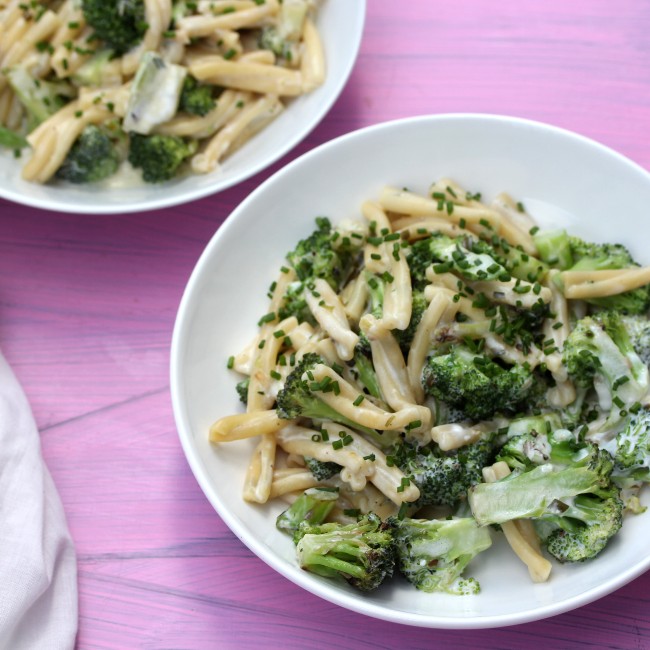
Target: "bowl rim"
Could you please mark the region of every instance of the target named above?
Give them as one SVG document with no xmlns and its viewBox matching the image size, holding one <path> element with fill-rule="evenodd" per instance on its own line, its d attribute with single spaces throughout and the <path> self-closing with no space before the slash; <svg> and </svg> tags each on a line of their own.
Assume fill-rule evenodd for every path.
<svg viewBox="0 0 650 650">
<path fill-rule="evenodd" d="M 650 184 L 650 172 L 619 152 L 597 141 L 573 131 L 536 120 L 500 114 L 461 112 L 457 113 L 424 114 L 381 122 L 352 131 L 326 142 L 295 159 L 277 171 L 256 188 L 235 207 L 216 230 L 199 257 L 190 276 L 180 302 L 172 334 L 170 357 L 170 388 L 173 413 L 182 448 L 194 476 L 211 505 L 233 533 L 259 558 L 281 575 L 312 594 L 357 613 L 381 620 L 418 627 L 436 629 L 482 629 L 504 627 L 538 621 L 570 611 L 593 602 L 621 588 L 650 569 L 650 553 L 645 559 L 602 585 L 566 599 L 559 604 L 553 603 L 518 613 L 498 614 L 468 618 L 461 616 L 444 617 L 391 610 L 357 595 L 339 591 L 334 595 L 325 583 L 304 572 L 293 571 L 274 553 L 270 553 L 261 541 L 243 531 L 238 520 L 221 503 L 200 466 L 202 461 L 192 443 L 192 434 L 181 399 L 183 382 L 181 378 L 182 341 L 184 332 L 188 328 L 187 307 L 204 267 L 212 256 L 212 252 L 240 213 L 245 212 L 270 185 L 293 173 L 293 169 L 340 145 L 387 130 L 420 123 L 472 120 L 493 123 L 507 123 L 554 133 L 572 139 L 584 146 L 593 147 L 639 174 Z"/>
<path fill-rule="evenodd" d="M 367 0 L 354 0 L 359 29 L 349 56 L 342 68 L 342 73 L 336 80 L 326 101 L 318 104 L 312 116 L 302 128 L 291 132 L 282 145 L 259 160 L 255 158 L 252 165 L 220 183 L 219 177 L 215 176 L 218 188 L 214 189 L 214 184 L 203 186 L 164 198 L 156 198 L 156 191 L 152 192 L 153 198 L 138 202 L 121 205 L 104 204 L 100 203 L 83 205 L 64 197 L 53 203 L 51 200 L 32 196 L 0 184 L 0 198 L 25 206 L 55 212 L 98 215 L 109 214 L 130 214 L 174 207 L 214 195 L 231 188 L 265 170 L 294 149 L 320 124 L 339 98 L 344 89 L 357 62 L 365 28 L 367 8 Z"/>
</svg>

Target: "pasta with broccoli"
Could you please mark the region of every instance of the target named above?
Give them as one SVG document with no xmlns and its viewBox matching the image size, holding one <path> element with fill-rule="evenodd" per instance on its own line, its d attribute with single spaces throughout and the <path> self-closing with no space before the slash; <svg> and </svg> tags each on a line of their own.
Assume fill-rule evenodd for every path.
<svg viewBox="0 0 650 650">
<path fill-rule="evenodd" d="M 317 217 L 315 230 L 292 249 L 269 292 L 270 304 L 251 343 L 227 363 L 241 378 L 236 387 L 246 412 L 220 418 L 209 430 L 214 445 L 257 436 L 259 441 L 246 472 L 243 498 L 257 504 L 280 498 L 289 503 L 276 522 L 279 530 L 292 536 L 299 566 L 320 575 L 346 581 L 363 592 L 374 589 L 398 572 L 420 590 L 465 595 L 479 592 L 478 582 L 465 573 L 476 556 L 487 562 L 494 537 L 502 535 L 535 583 L 551 579 L 554 563 L 584 562 L 598 557 L 629 516 L 643 512 L 639 492 L 650 479 L 650 291 L 647 268 L 639 267 L 623 245 L 590 243 L 562 230 L 540 230 L 523 205 L 504 193 L 488 202 L 449 179 L 440 179 L 425 194 L 386 186 L 377 198 L 359 205 L 359 218 L 334 224 L 326 217 Z"/>
<path fill-rule="evenodd" d="M 58 180 L 76 183 L 96 182 L 112 176 L 127 163 L 141 171 L 144 182 L 160 183 L 184 173 L 205 174 L 217 169 L 223 160 L 277 117 L 291 98 L 308 93 L 322 84 L 326 73 L 323 46 L 314 22 L 316 8 L 314 0 L 220 0 L 191 2 L 184 0 L 68 0 L 34 1 L 4 0 L 0 5 L 0 145 L 26 157 L 22 170 L 23 179 L 40 184 Z"/>
</svg>

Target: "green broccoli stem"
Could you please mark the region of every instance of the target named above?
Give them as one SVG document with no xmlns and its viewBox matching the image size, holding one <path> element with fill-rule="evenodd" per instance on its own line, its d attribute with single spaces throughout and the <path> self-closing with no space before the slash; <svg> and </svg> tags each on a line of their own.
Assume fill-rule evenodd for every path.
<svg viewBox="0 0 650 650">
<path fill-rule="evenodd" d="M 365 434 L 378 445 L 383 448 L 391 447 L 396 440 L 397 436 L 396 432 L 390 431 L 379 433 L 375 430 L 364 426 L 346 417 L 315 396 L 305 398 L 301 415 L 312 419 L 333 421 Z"/>
<path fill-rule="evenodd" d="M 298 497 L 295 502 L 276 519 L 276 527 L 281 530 L 295 537 L 300 526 L 304 521 L 311 525 L 321 524 L 327 517 L 335 505 L 338 498 L 338 490 L 333 488 L 310 488 Z"/>
<path fill-rule="evenodd" d="M 5 127 L 0 125 L 0 147 L 2 147 L 14 150 L 19 150 L 29 146 L 28 141 L 21 135 Z"/>
<path fill-rule="evenodd" d="M 364 568 L 356 564 L 341 559 L 332 555 L 322 555 L 314 554 L 306 557 L 303 561 L 304 565 L 309 567 L 312 571 L 315 567 L 326 569 L 324 576 L 331 577 L 339 573 L 345 574 L 358 579 L 364 579 L 366 572 Z"/>
<path fill-rule="evenodd" d="M 359 375 L 359 380 L 364 387 L 368 390 L 369 394 L 377 399 L 383 400 L 378 379 L 372 363 L 362 352 L 356 352 L 354 358 L 355 365 Z"/>
<path fill-rule="evenodd" d="M 571 249 L 570 239 L 565 229 L 558 229 L 556 230 L 547 230 L 537 232 L 533 237 L 533 241 L 537 249 L 539 256 L 543 261 L 551 266 L 562 270 L 567 269 L 573 266 L 573 257 Z"/>
</svg>

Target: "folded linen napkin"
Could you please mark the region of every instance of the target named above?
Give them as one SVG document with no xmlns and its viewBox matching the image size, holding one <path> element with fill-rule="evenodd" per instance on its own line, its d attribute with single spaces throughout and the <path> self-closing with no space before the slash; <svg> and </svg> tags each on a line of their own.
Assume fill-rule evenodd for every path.
<svg viewBox="0 0 650 650">
<path fill-rule="evenodd" d="M 41 454 L 39 435 L 26 397 L 6 361 L 0 354 L 0 648 L 9 650 L 66 650 L 74 647 L 78 619 L 76 557 L 59 496 Z"/>
</svg>

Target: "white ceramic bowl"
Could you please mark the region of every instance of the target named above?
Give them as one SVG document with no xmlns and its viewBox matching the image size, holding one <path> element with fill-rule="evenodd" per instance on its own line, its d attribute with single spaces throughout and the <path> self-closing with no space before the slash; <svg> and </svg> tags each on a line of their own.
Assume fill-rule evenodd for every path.
<svg viewBox="0 0 650 650">
<path fill-rule="evenodd" d="M 650 221 L 645 207 L 650 203 L 650 175 L 624 157 L 579 135 L 537 123 L 499 116 L 445 115 L 407 119 L 363 129 L 326 144 L 294 161 L 259 187 L 231 215 L 210 242 L 194 270 L 181 303 L 173 337 L 171 361 L 171 387 L 175 415 L 182 444 L 196 478 L 222 519 L 253 552 L 283 575 L 313 593 L 349 609 L 382 619 L 418 626 L 446 628 L 482 628 L 522 623 L 561 613 L 602 597 L 644 572 L 650 565 L 650 513 L 628 519 L 621 532 L 596 561 L 577 565 L 555 565 L 549 583 L 532 585 L 526 570 L 502 540 L 471 564 L 469 574 L 481 580 L 482 594 L 464 597 L 422 593 L 399 579 L 371 595 L 365 596 L 298 569 L 291 540 L 274 529 L 274 518 L 282 508 L 275 504 L 262 507 L 244 503 L 240 496 L 243 475 L 253 443 L 249 441 L 210 446 L 207 434 L 209 425 L 218 417 L 241 410 L 234 390 L 235 378 L 226 368 L 227 356 L 238 351 L 254 334 L 258 318 L 266 312 L 266 290 L 282 264 L 284 254 L 313 229 L 315 215 L 328 215 L 333 221 L 358 215 L 361 202 L 376 195 L 385 183 L 425 191 L 431 181 L 446 175 L 488 198 L 505 189 L 524 204 L 543 226 L 563 225 L 588 239 L 626 243 L 639 260 L 649 264 Z"/>
<path fill-rule="evenodd" d="M 16 160 L 11 152 L 0 149 L 0 197 L 37 208 L 74 213 L 125 213 L 163 208 L 198 199 L 226 189 L 250 177 L 270 165 L 298 144 L 325 116 L 340 94 L 352 70 L 361 42 L 365 17 L 366 0 L 327 0 L 320 4 L 316 20 L 325 50 L 327 69 L 327 76 L 324 84 L 311 93 L 291 100 L 286 109 L 266 128 L 224 161 L 220 169 L 206 175 L 192 175 L 160 184 L 146 184 L 116 188 L 63 184 L 38 185 L 25 182 L 21 177 L 22 160 Z"/>
</svg>

